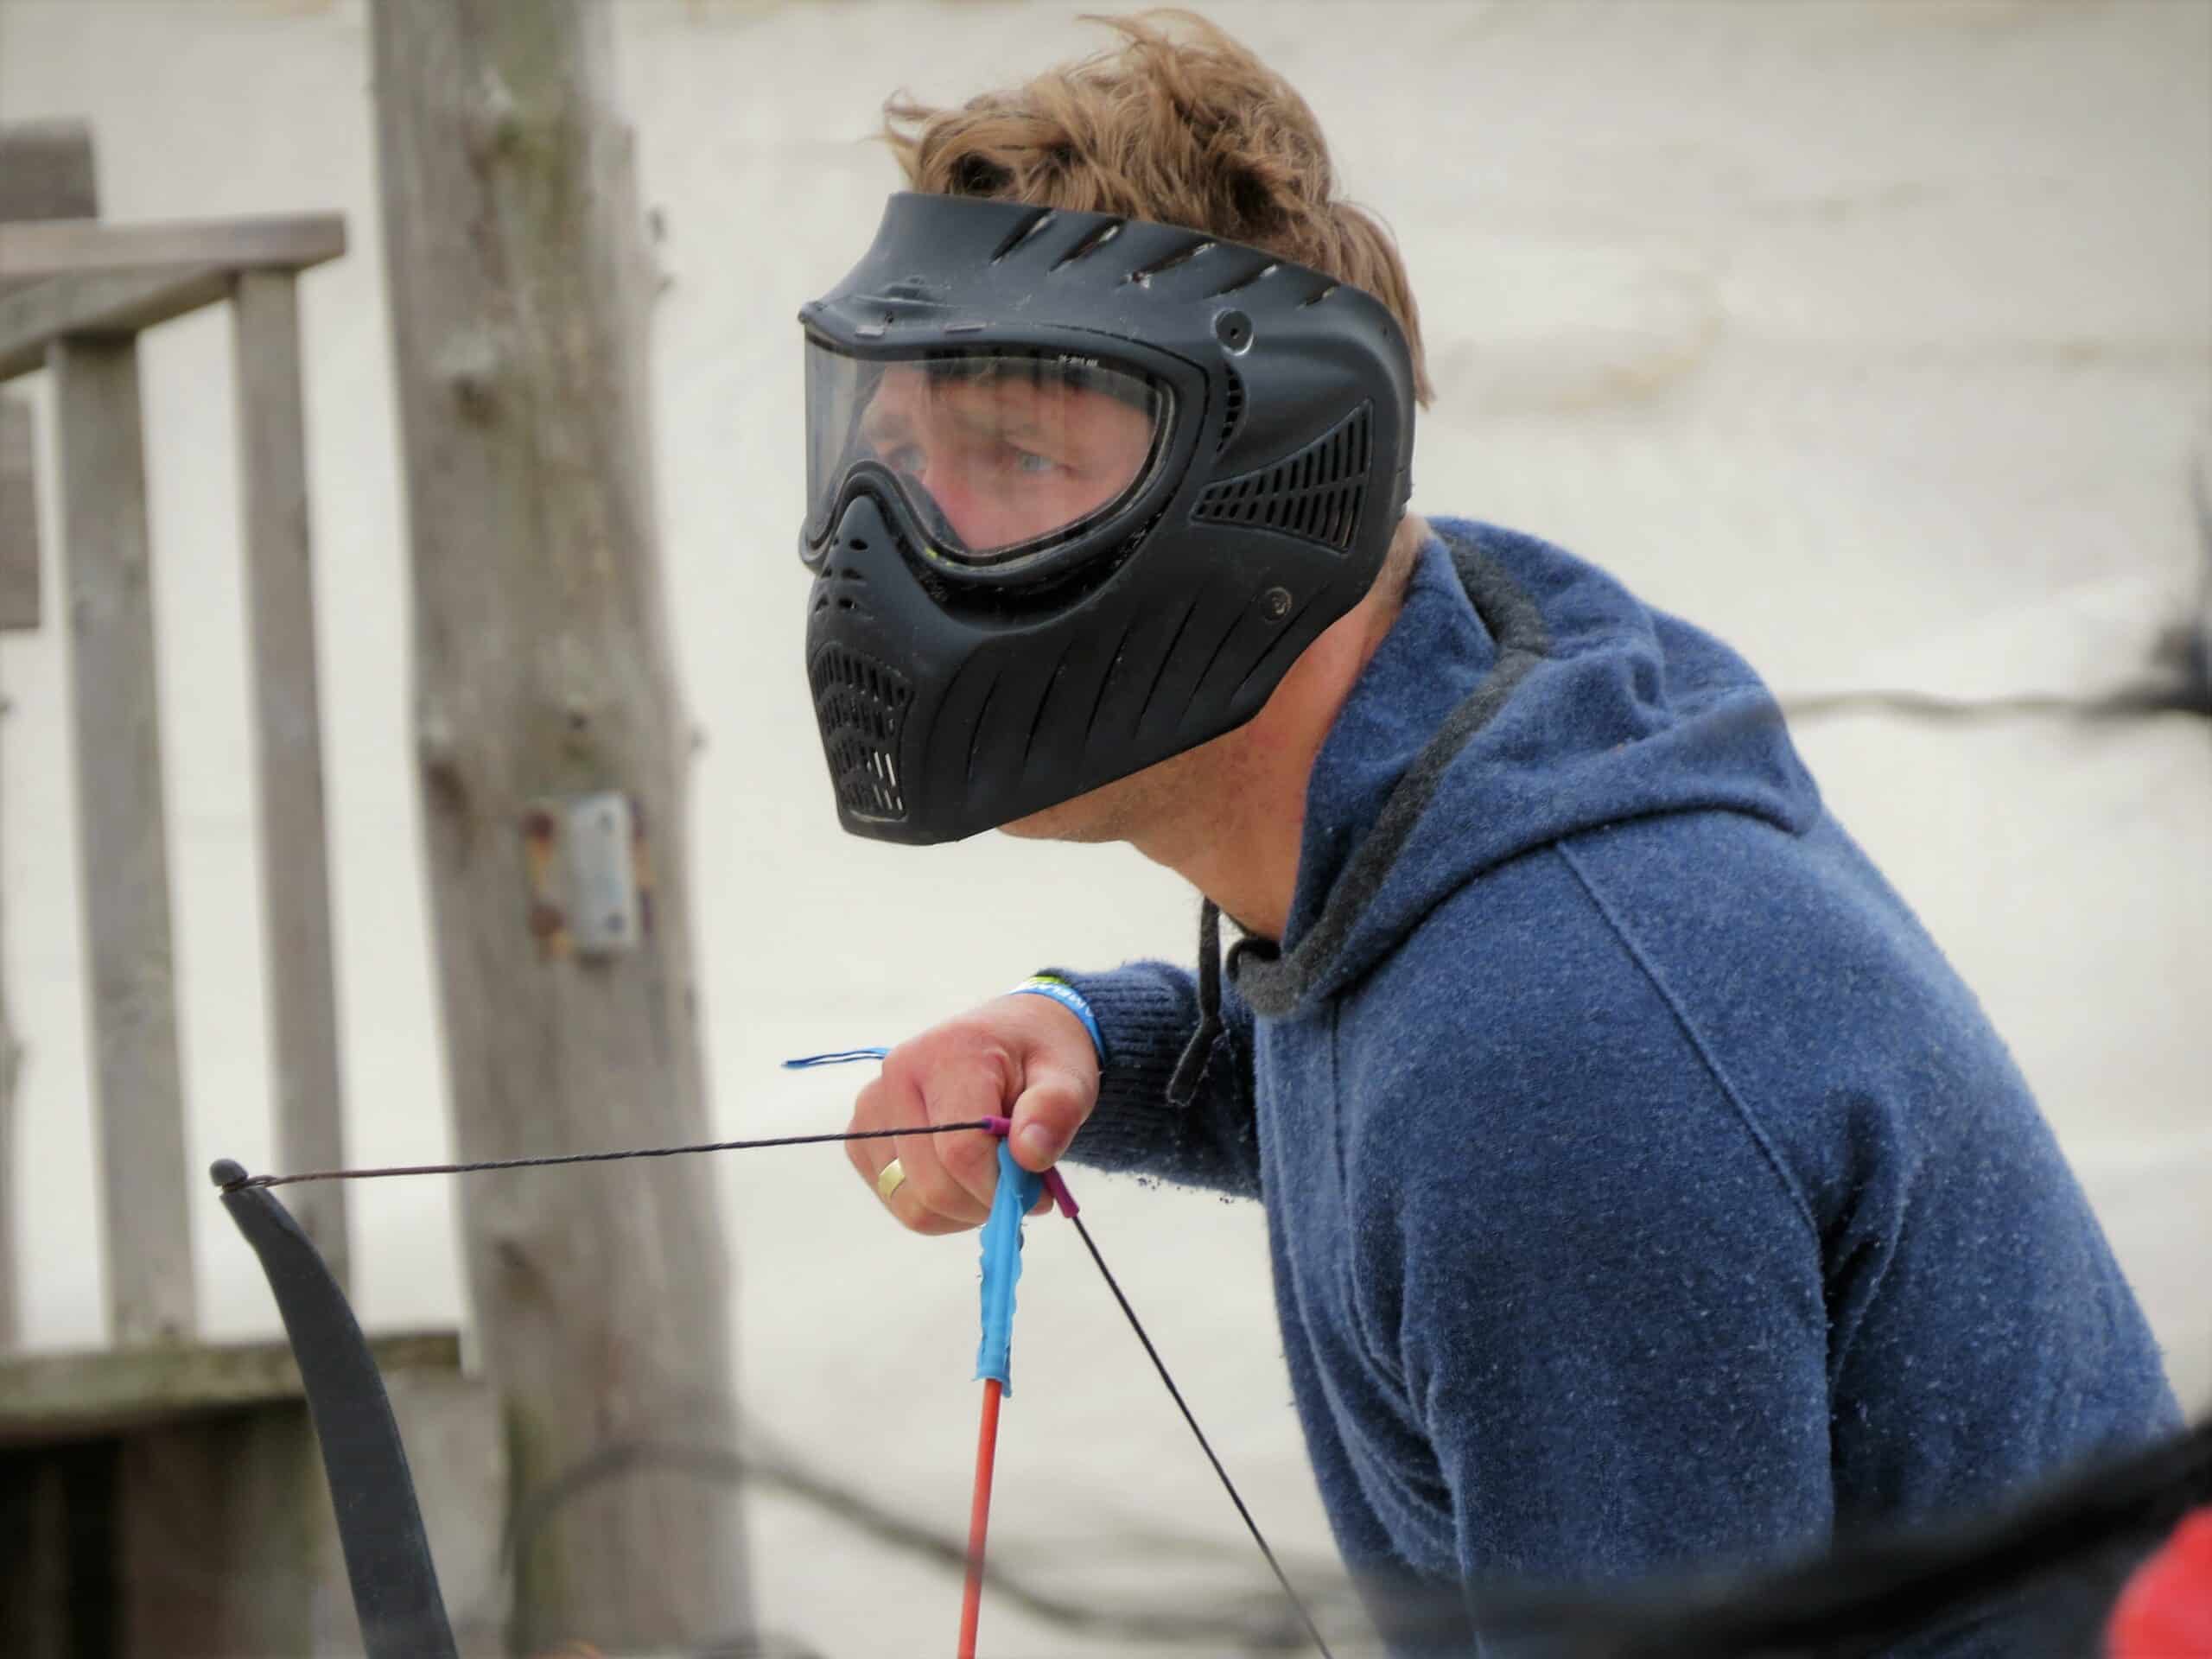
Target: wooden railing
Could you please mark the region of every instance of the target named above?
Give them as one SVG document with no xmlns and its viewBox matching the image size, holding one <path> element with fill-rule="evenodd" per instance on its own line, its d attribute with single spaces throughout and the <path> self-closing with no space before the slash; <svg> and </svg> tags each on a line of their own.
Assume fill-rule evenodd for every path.
<svg viewBox="0 0 2212 1659">
<path fill-rule="evenodd" d="M 0 391 L 0 628 L 67 624 L 100 1231 L 107 1262 L 110 1346 L 85 1352 L 10 1356 L 16 1270 L 0 1224 L 0 1644 L 10 1653 L 210 1659 L 220 1653 L 356 1653 L 321 1466 L 293 1363 L 284 1344 L 200 1342 L 187 1205 L 211 1191 L 186 1154 L 158 694 L 138 335 L 211 305 L 232 308 L 254 722 L 276 1167 L 327 1169 L 345 1162 L 302 398 L 299 273 L 345 253 L 345 224 L 335 214 L 114 226 L 92 218 L 90 139 L 80 126 L 0 127 L 0 383 L 41 370 L 49 375 L 58 491 L 60 604 L 41 606 L 29 407 Z M 416 1477 L 467 1649 L 494 1648 L 505 1609 L 497 1546 L 505 1501 L 505 1459 L 488 1392 L 461 1375 L 458 1336 L 451 1331 L 390 1335 L 374 1344 L 409 1440 L 435 1450 Z M 303 1187 L 293 1211 L 343 1283 L 348 1256 L 343 1185 Z M 5 1185 L 14 1038 L 0 997 L 0 1189 Z"/>
<path fill-rule="evenodd" d="M 19 285 L 0 297 L 0 381 L 42 367 L 52 376 L 58 455 L 84 913 L 111 1326 L 117 1343 L 190 1335 L 195 1328 L 177 1039 L 137 340 L 140 331 L 211 304 L 232 305 L 259 775 L 263 891 L 276 1084 L 276 1161 L 289 1167 L 331 1167 L 342 1161 L 342 1134 L 302 422 L 296 273 L 345 251 L 343 220 L 329 216 L 123 227 L 80 221 L 0 225 L 0 277 Z M 342 1187 L 331 1185 L 299 1217 L 338 1273 L 346 1262 Z"/>
</svg>

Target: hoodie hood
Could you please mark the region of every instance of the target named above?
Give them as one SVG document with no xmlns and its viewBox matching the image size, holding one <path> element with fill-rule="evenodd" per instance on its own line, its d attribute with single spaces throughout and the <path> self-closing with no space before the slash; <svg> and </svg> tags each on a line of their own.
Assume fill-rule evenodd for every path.
<svg viewBox="0 0 2212 1659">
<path fill-rule="evenodd" d="M 1248 938 L 1232 950 L 1229 968 L 1240 994 L 1263 1017 L 1292 1017 L 1337 995 L 1384 957 L 1458 888 L 1512 858 L 1580 831 L 1655 814 L 1717 810 L 1747 814 L 1800 834 L 1820 816 L 1818 791 L 1789 741 L 1778 704 L 1745 662 L 1709 635 L 1641 602 L 1605 573 L 1544 541 L 1474 521 L 1438 518 L 1419 558 L 1399 617 L 1361 675 L 1320 750 L 1309 783 L 1296 890 L 1281 945 Z"/>
</svg>

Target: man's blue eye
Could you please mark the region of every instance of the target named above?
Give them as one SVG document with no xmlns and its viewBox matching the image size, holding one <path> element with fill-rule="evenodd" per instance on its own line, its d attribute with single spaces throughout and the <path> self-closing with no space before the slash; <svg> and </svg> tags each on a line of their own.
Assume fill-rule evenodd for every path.
<svg viewBox="0 0 2212 1659">
<path fill-rule="evenodd" d="M 1052 472 L 1056 465 L 1050 458 L 1024 450 L 1014 449 L 1013 453 L 1016 469 L 1027 474 L 1041 475 Z"/>
</svg>

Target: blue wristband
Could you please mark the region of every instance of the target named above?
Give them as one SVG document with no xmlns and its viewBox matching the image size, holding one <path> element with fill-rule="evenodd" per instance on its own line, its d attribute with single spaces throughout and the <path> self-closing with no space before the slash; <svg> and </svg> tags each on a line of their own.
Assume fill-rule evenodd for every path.
<svg viewBox="0 0 2212 1659">
<path fill-rule="evenodd" d="M 1097 1022 L 1085 999 L 1071 986 L 1061 980 L 1047 976 L 1037 976 L 1027 980 L 1013 988 L 1009 995 L 1032 994 L 1048 997 L 1074 1014 L 1082 1022 L 1092 1040 L 1096 1055 L 1103 1066 L 1106 1060 L 1106 1047 Z"/>
</svg>

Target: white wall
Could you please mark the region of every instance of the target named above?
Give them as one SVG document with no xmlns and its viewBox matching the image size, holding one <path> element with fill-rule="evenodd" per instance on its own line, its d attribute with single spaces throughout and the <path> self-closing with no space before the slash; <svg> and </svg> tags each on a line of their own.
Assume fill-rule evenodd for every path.
<svg viewBox="0 0 2212 1659">
<path fill-rule="evenodd" d="M 1395 224 L 1423 300 L 1440 402 L 1421 433 L 1416 507 L 1491 518 L 1560 539 L 1732 639 L 1785 692 L 1897 685 L 1972 696 L 2097 690 L 2131 677 L 2162 626 L 2188 613 L 2201 567 L 2184 477 L 2212 413 L 2212 10 L 2184 3 L 1675 4 L 1234 3 L 1209 8 L 1300 86 L 1330 129 L 1347 187 Z M 657 341 L 658 458 L 673 608 L 692 713 L 706 740 L 694 783 L 696 877 L 717 1122 L 733 1134 L 840 1122 L 849 1077 L 785 1078 L 779 1056 L 898 1034 L 1051 958 L 1188 952 L 1193 906 L 1173 882 L 1127 853 L 981 842 L 918 855 L 836 836 L 798 666 L 798 304 L 842 274 L 870 230 L 893 170 L 864 134 L 893 87 L 950 100 L 1087 43 L 1074 6 L 622 1 L 625 78 L 671 275 Z M 0 0 L 0 118 L 91 117 L 107 216 L 118 220 L 339 209 L 356 251 L 305 279 L 310 443 L 353 1156 L 367 1163 L 434 1158 L 447 1147 L 408 747 L 405 594 L 363 17 L 359 0 Z M 2202 721 L 1921 723 L 1860 716 L 1807 726 L 1800 738 L 1834 806 L 1928 919 L 2014 1046 L 2091 1189 L 2193 1404 L 2212 1399 L 2212 744 Z M 209 315 L 149 337 L 145 367 L 191 1154 L 264 1160 L 268 1144 L 226 318 Z M 925 1521 L 958 1529 L 971 1441 L 972 1247 L 893 1236 L 835 1156 L 791 1152 L 727 1165 L 747 1409 L 772 1433 Z M 10 1215 L 27 1235 L 29 1336 L 43 1346 L 97 1340 L 102 1299 L 91 1194 L 63 665 L 53 627 L 0 646 L 8 720 L 0 816 L 8 997 L 30 1047 Z M 1233 1542 L 1237 1527 L 1077 1250 L 1047 1227 L 1032 1248 L 1019 1397 L 1007 1420 L 996 1536 L 1068 1586 L 1066 1554 L 1141 1525 Z M 1272 1534 L 1326 1557 L 1276 1351 L 1258 1217 L 1205 1200 L 1093 1180 L 1096 1230 Z M 945 1583 L 779 1501 L 761 1503 L 758 1570 L 774 1622 L 841 1653 L 884 1652 L 893 1608 L 946 1606 Z M 372 1325 L 453 1318 L 458 1305 L 448 1187 L 429 1181 L 354 1189 L 358 1300 Z M 259 1277 L 207 1203 L 194 1209 L 207 1323 L 219 1333 L 272 1327 Z M 1112 1651 L 1000 1613 L 1008 1653 Z M 1104 1560 L 1080 1581 L 1127 1592 L 1138 1569 Z M 1264 1583 L 1234 1554 L 1209 1581 Z"/>
</svg>

